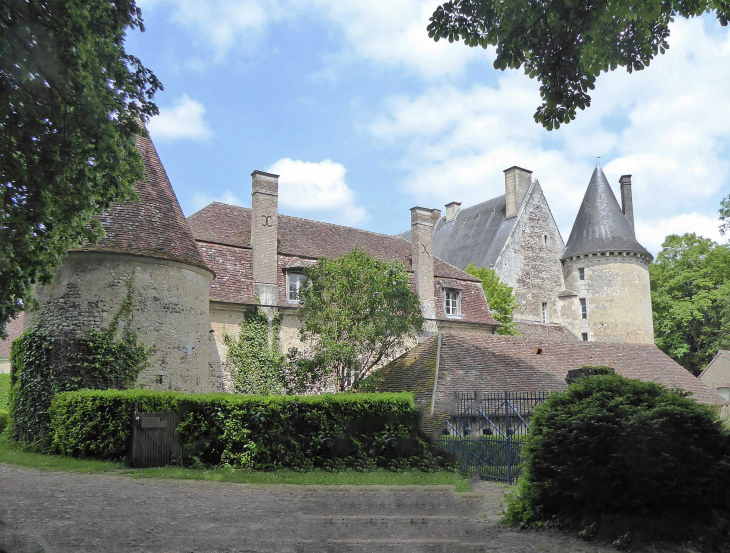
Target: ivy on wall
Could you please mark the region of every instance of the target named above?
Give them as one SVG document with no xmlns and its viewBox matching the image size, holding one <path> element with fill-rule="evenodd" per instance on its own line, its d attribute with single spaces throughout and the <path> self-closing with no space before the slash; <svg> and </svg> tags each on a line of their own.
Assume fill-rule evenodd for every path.
<svg viewBox="0 0 730 553">
<path fill-rule="evenodd" d="M 50 418 L 48 412 L 53 397 L 59 392 L 83 389 L 123 389 L 132 386 L 138 375 L 149 363 L 150 350 L 140 344 L 136 335 L 130 328 L 133 309 L 133 278 L 127 282 L 127 294 L 120 310 L 116 313 L 107 329 L 93 329 L 81 336 L 75 336 L 68 332 L 56 332 L 44 321 L 42 312 L 38 315 L 36 324 L 14 341 L 11 350 L 11 372 L 10 415 L 12 423 L 12 438 L 43 450 L 50 442 L 49 430 Z"/>
<path fill-rule="evenodd" d="M 224 342 L 228 349 L 228 360 L 231 366 L 235 393 L 270 395 L 282 393 L 286 386 L 285 376 L 287 364 L 286 357 L 282 354 L 279 339 L 282 317 L 277 313 L 270 321 L 262 309 L 258 306 L 254 311 L 247 314 L 241 325 L 237 336 L 225 335 Z"/>
</svg>

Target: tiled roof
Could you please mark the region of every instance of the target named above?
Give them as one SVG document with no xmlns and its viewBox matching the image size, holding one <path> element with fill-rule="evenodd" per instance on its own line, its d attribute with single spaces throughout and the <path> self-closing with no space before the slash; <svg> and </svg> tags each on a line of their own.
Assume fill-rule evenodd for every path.
<svg viewBox="0 0 730 553">
<path fill-rule="evenodd" d="M 559 324 L 545 324 L 529 321 L 515 320 L 516 326 L 519 332 L 522 337 L 542 341 L 561 342 L 565 341 L 574 342 L 577 338 L 569 329 Z"/>
<path fill-rule="evenodd" d="M 635 252 L 643 255 L 650 256 L 649 252 L 636 241 L 633 229 L 626 218 L 601 168 L 597 166 L 594 171 L 561 258 L 566 259 L 572 256 L 589 253 L 615 251 Z"/>
<path fill-rule="evenodd" d="M 178 261 L 201 267 L 206 268 L 167 175 L 152 141 L 147 137 L 137 136 L 136 142 L 143 159 L 145 168 L 145 177 L 134 187 L 140 200 L 133 202 L 113 203 L 99 218 L 107 235 L 100 239 L 97 245 L 80 248 L 84 251 L 95 251 L 125 253 Z"/>
<path fill-rule="evenodd" d="M 324 257 L 335 258 L 352 251 L 353 247 L 359 246 L 372 255 L 384 260 L 397 259 L 401 261 L 410 269 L 411 244 L 402 238 L 339 225 L 283 215 L 279 215 L 278 232 L 278 254 L 317 259 Z M 250 249 L 251 209 L 214 202 L 189 217 L 188 221 L 196 241 Z M 435 276 L 477 282 L 476 278 L 437 258 L 434 264 Z"/>
<path fill-rule="evenodd" d="M 507 336 L 444 332 L 442 336 L 441 357 L 436 399 L 436 403 L 445 405 L 455 392 L 549 391 L 565 389 L 567 371 L 586 365 L 604 365 L 614 368 L 618 374 L 631 378 L 661 383 L 669 387 L 679 387 L 692 393 L 692 397 L 700 402 L 712 405 L 725 405 L 725 401 L 702 382 L 653 345 L 572 341 L 555 342 Z M 429 374 L 433 375 L 435 368 L 433 357 L 437 348 L 438 336 L 432 336 L 412 352 L 403 355 L 381 369 L 377 386 L 380 391 L 412 391 L 423 410 L 430 406 L 431 397 L 423 384 Z"/>
<path fill-rule="evenodd" d="M 15 318 L 10 320 L 6 326 L 5 329 L 8 335 L 8 339 L 4 340 L 0 340 L 0 359 L 8 359 L 10 355 L 10 348 L 13 340 L 14 340 L 22 334 L 24 321 L 24 313 L 20 312 Z"/>
</svg>

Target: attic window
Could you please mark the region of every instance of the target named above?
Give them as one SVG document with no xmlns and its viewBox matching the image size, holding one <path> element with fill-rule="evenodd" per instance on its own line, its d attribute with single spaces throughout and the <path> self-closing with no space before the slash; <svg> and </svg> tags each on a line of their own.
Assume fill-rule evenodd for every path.
<svg viewBox="0 0 730 553">
<path fill-rule="evenodd" d="M 543 349 L 539 347 L 535 347 L 534 349 L 533 347 L 533 354 L 537 355 L 541 355 L 543 353 Z"/>
<path fill-rule="evenodd" d="M 461 317 L 461 294 L 459 290 L 451 289 L 444 289 L 444 312 L 447 317 Z"/>
<path fill-rule="evenodd" d="M 287 295 L 289 303 L 299 303 L 299 294 L 302 285 L 306 279 L 305 275 L 299 272 L 287 271 Z"/>
</svg>

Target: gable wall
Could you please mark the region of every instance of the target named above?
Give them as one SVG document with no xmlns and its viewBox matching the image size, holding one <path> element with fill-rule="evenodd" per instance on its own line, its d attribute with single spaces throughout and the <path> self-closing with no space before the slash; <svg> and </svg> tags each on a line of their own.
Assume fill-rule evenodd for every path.
<svg viewBox="0 0 730 553">
<path fill-rule="evenodd" d="M 495 271 L 500 278 L 514 289 L 518 307 L 513 316 L 518 319 L 542 322 L 541 302 L 548 301 L 550 322 L 561 322 L 557 302 L 557 294 L 564 288 L 561 264 L 559 260 L 564 244 L 539 183 L 534 183 L 518 216 L 513 231 L 495 265 Z M 547 235 L 547 245 L 543 239 Z"/>
<path fill-rule="evenodd" d="M 726 353 L 719 353 L 710 363 L 702 373 L 699 378 L 708 386 L 713 389 L 720 387 L 730 387 L 730 354 Z"/>
</svg>

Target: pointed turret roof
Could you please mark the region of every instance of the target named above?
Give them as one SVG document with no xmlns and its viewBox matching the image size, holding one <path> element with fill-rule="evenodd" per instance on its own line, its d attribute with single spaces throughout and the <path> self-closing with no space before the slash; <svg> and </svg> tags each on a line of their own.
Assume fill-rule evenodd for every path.
<svg viewBox="0 0 730 553">
<path fill-rule="evenodd" d="M 577 255 L 600 252 L 616 251 L 640 253 L 650 256 L 652 255 L 636 240 L 633 229 L 626 218 L 601 168 L 596 166 L 561 258 L 565 259 Z"/>
<path fill-rule="evenodd" d="M 145 169 L 143 179 L 136 184 L 135 189 L 140 200 L 114 203 L 98 217 L 101 222 L 106 234 L 96 245 L 85 246 L 80 250 L 134 254 L 148 257 L 178 261 L 210 270 L 204 262 L 158 154 L 150 138 L 146 136 L 136 136 L 136 145 L 142 157 Z"/>
</svg>

